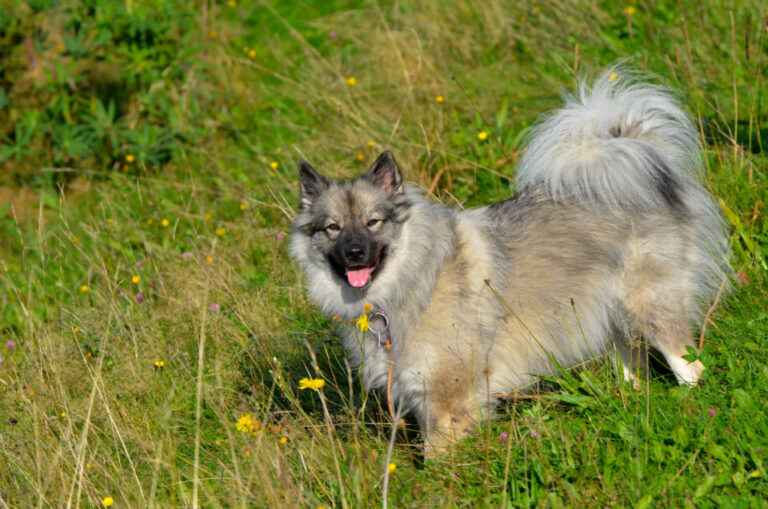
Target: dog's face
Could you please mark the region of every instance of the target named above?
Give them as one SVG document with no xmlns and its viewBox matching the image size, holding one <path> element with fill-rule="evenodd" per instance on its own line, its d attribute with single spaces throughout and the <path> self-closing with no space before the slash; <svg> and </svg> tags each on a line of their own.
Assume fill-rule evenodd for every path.
<svg viewBox="0 0 768 509">
<path fill-rule="evenodd" d="M 352 181 L 346 182 L 329 181 L 306 162 L 300 163 L 301 211 L 294 225 L 296 229 L 308 236 L 313 249 L 320 254 L 324 263 L 343 285 L 358 289 L 366 289 L 372 284 L 385 267 L 393 245 L 399 237 L 402 222 L 405 218 L 404 191 L 400 171 L 390 152 L 383 152 L 364 175 Z"/>
</svg>

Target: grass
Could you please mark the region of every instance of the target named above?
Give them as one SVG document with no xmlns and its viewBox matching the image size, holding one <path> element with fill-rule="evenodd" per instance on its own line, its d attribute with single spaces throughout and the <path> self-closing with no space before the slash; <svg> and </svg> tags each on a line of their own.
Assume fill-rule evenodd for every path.
<svg viewBox="0 0 768 509">
<path fill-rule="evenodd" d="M 385 495 L 390 506 L 448 507 L 763 506 L 768 494 L 765 465 L 768 334 L 765 249 L 768 245 L 765 75 L 768 40 L 765 6 L 758 2 L 628 2 L 626 6 L 585 2 L 446 3 L 430 1 L 408 3 L 290 2 L 183 3 L 105 2 L 97 9 L 86 2 L 26 2 L 2 10 L 0 97 L 0 160 L 7 203 L 0 219 L 0 507 L 97 507 L 109 496 L 117 507 L 353 507 L 382 505 L 384 469 L 395 462 Z M 296 162 L 304 157 L 330 175 L 347 178 L 363 170 L 383 148 L 393 149 L 407 176 L 441 200 L 468 207 L 507 198 L 524 131 L 537 116 L 559 106 L 559 91 L 573 87 L 576 74 L 594 72 L 618 60 L 654 73 L 681 93 L 688 110 L 699 119 L 706 145 L 707 181 L 732 226 L 732 262 L 743 280 L 712 311 L 701 354 L 710 369 L 705 383 L 694 390 L 678 387 L 659 371 L 633 391 L 603 360 L 548 383 L 539 394 L 504 405 L 497 417 L 446 456 L 422 463 L 416 433 L 400 435 L 389 459 L 390 424 L 385 399 L 363 392 L 358 374 L 345 363 L 334 324 L 307 301 L 299 271 L 286 256 L 287 237 L 297 201 Z M 327 381 L 319 391 L 297 389 L 305 376 Z M 96 36 L 113 18 L 121 21 L 100 47 Z M 37 72 L 28 68 L 27 33 L 32 33 Z M 253 433 L 235 427 L 244 413 L 254 420 Z M 99 85 L 101 74 L 116 89 Z"/>
</svg>

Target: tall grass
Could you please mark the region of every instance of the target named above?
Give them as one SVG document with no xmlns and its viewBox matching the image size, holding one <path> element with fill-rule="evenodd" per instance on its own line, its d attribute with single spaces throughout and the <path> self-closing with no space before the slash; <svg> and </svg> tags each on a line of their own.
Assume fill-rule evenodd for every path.
<svg viewBox="0 0 768 509">
<path fill-rule="evenodd" d="M 0 322 L 0 507 L 95 507 L 111 496 L 117 507 L 353 507 L 382 505 L 433 507 L 515 506 L 761 506 L 768 495 L 765 470 L 768 319 L 765 309 L 766 185 L 764 78 L 768 48 L 765 7 L 758 2 L 596 3 L 582 2 L 427 2 L 313 4 L 204 2 L 169 22 L 178 35 L 162 44 L 193 42 L 190 72 L 156 77 L 153 94 L 174 98 L 163 126 L 175 134 L 166 160 L 137 156 L 130 143 L 115 155 L 85 158 L 68 169 L 34 158 L 5 158 L 3 169 L 33 171 L 38 199 L 15 204 L 1 221 Z M 297 200 L 296 163 L 302 157 L 336 178 L 361 172 L 384 147 L 394 151 L 407 176 L 439 199 L 463 207 L 507 198 L 525 130 L 537 116 L 559 107 L 559 94 L 577 79 L 617 61 L 648 71 L 680 91 L 706 139 L 707 181 L 733 227 L 733 262 L 743 281 L 712 311 L 702 353 L 710 372 L 705 384 L 693 390 L 678 387 L 658 370 L 638 391 L 621 381 L 607 360 L 549 382 L 534 396 L 510 401 L 496 418 L 444 456 L 422 462 L 417 435 L 408 423 L 398 435 L 391 458 L 387 453 L 392 428 L 384 399 L 364 391 L 358 373 L 345 362 L 334 325 L 307 302 L 299 271 L 286 256 L 286 237 Z M 326 380 L 320 391 L 297 389 L 304 377 Z M 59 191 L 47 175 L 68 172 Z M 254 428 L 236 424 L 247 413 Z M 5 147 L 18 141 L 6 131 Z"/>
</svg>

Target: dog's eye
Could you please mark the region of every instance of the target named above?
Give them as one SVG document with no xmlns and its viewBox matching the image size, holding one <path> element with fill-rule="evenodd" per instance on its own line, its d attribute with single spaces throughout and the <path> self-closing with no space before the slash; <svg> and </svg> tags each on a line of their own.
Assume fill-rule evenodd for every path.
<svg viewBox="0 0 768 509">
<path fill-rule="evenodd" d="M 370 227 L 374 226 L 380 222 L 382 221 L 379 219 L 370 219 L 367 223 L 366 227 Z"/>
<path fill-rule="evenodd" d="M 332 231 L 338 231 L 340 230 L 339 226 L 335 223 L 330 223 L 332 224 L 327 225 L 326 229 Z"/>
</svg>

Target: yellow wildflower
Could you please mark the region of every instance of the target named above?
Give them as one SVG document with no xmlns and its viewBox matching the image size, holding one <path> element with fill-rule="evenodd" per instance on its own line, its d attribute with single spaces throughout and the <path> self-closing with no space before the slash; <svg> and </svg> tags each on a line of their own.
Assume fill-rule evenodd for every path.
<svg viewBox="0 0 768 509">
<path fill-rule="evenodd" d="M 209 37 L 212 38 L 216 38 L 217 36 L 217 31 L 215 30 L 210 30 L 209 33 Z"/>
<path fill-rule="evenodd" d="M 66 417 L 66 412 L 61 412 L 61 416 L 62 418 Z"/>
<path fill-rule="evenodd" d="M 240 210 L 243 211 L 247 209 L 247 207 L 246 203 L 242 202 L 241 201 L 239 208 L 240 206 Z"/>
<path fill-rule="evenodd" d="M 369 148 L 370 147 L 374 147 L 375 146 L 375 142 L 372 140 L 371 139 L 368 143 Z"/>
<path fill-rule="evenodd" d="M 394 463 L 389 463 L 388 468 L 388 472 L 391 474 L 395 472 L 396 468 L 396 464 Z"/>
<path fill-rule="evenodd" d="M 243 47 L 243 52 L 247 54 L 249 52 L 249 48 L 247 45 Z"/>
<path fill-rule="evenodd" d="M 254 434 L 260 426 L 259 422 L 249 413 L 241 414 L 236 423 L 236 429 L 241 432 L 246 433 Z"/>
<path fill-rule="evenodd" d="M 270 168 L 274 170 L 275 170 L 279 167 L 279 163 L 276 161 L 272 161 L 270 164 Z"/>
<path fill-rule="evenodd" d="M 161 222 L 161 225 L 164 227 L 168 227 L 169 225 L 169 220 L 165 219 L 164 218 Z"/>
<path fill-rule="evenodd" d="M 234 8 L 236 5 L 236 1 L 234 0 L 229 0 L 227 4 L 229 7 Z"/>
<path fill-rule="evenodd" d="M 541 8 L 537 6 L 537 7 L 534 8 L 533 11 L 535 14 L 539 14 L 541 12 Z"/>
<path fill-rule="evenodd" d="M 89 469 L 91 468 L 91 463 L 89 462 L 88 461 L 85 465 L 86 468 Z"/>
<path fill-rule="evenodd" d="M 371 306 L 372 307 L 370 303 L 366 302 L 365 304 L 364 302 L 364 310 L 365 314 L 369 314 L 371 310 Z"/>
<path fill-rule="evenodd" d="M 284 436 L 280 438 L 279 441 L 280 444 L 283 445 L 287 443 L 287 437 Z"/>
<path fill-rule="evenodd" d="M 104 507 L 109 507 L 113 505 L 114 503 L 114 499 L 111 497 L 105 497 L 101 502 Z"/>
<path fill-rule="evenodd" d="M 82 285 L 80 288 L 81 292 L 83 292 L 84 293 L 89 291 L 89 289 L 88 285 Z"/>
<path fill-rule="evenodd" d="M 155 361 L 154 364 L 155 367 L 159 368 L 163 368 L 164 366 L 164 361 Z"/>
<path fill-rule="evenodd" d="M 149 218 L 148 220 L 147 218 L 147 224 L 150 225 L 153 223 L 153 219 Z"/>
<path fill-rule="evenodd" d="M 370 323 L 366 314 L 363 314 L 359 316 L 355 322 L 356 327 L 358 327 L 362 332 L 366 332 L 369 328 L 370 327 Z"/>
<path fill-rule="evenodd" d="M 212 263 L 213 259 L 210 255 L 208 256 L 206 256 L 206 262 L 208 263 Z"/>
<path fill-rule="evenodd" d="M 630 16 L 634 14 L 636 11 L 635 7 L 634 6 L 630 6 L 625 9 L 625 11 L 626 15 Z"/>
<path fill-rule="evenodd" d="M 616 73 L 612 72 L 609 74 L 609 78 L 611 82 L 612 82 L 616 81 L 618 77 Z"/>
<path fill-rule="evenodd" d="M 304 378 L 299 381 L 299 390 L 310 389 L 317 391 L 324 387 L 325 381 L 322 379 Z"/>
<path fill-rule="evenodd" d="M 249 457 L 251 456 L 251 454 L 250 450 L 246 450 L 244 454 Z"/>
<path fill-rule="evenodd" d="M 72 237 L 72 241 L 73 243 L 77 243 L 79 242 L 79 238 L 75 236 Z"/>
<path fill-rule="evenodd" d="M 487 131 L 484 130 L 480 132 L 477 135 L 480 140 L 486 140 L 488 136 L 488 135 Z"/>
<path fill-rule="evenodd" d="M 439 95 L 434 99 L 439 103 L 443 103 L 445 99 L 444 100 L 444 96 L 440 95 Z"/>
<path fill-rule="evenodd" d="M 131 154 L 127 154 L 125 157 L 125 161 L 130 164 L 131 162 L 132 164 L 135 160 L 135 156 Z"/>
<path fill-rule="evenodd" d="M 350 86 L 355 86 L 356 84 L 356 78 L 354 77 L 348 77 L 350 78 L 346 79 L 346 84 Z"/>
<path fill-rule="evenodd" d="M 220 236 L 223 236 L 226 232 L 227 231 L 226 228 L 225 228 L 221 227 L 223 228 L 219 228 L 216 230 L 216 234 Z"/>
<path fill-rule="evenodd" d="M 249 53 L 250 58 L 255 58 L 256 54 L 256 51 L 255 50 L 251 50 Z"/>
<path fill-rule="evenodd" d="M 520 19 L 521 23 L 525 23 L 526 22 L 526 18 L 525 16 L 521 16 Z"/>
<path fill-rule="evenodd" d="M 210 217 L 212 217 L 210 213 L 206 213 L 204 216 L 205 220 L 208 220 L 212 218 Z"/>
<path fill-rule="evenodd" d="M 136 275 L 134 275 L 131 280 L 133 282 L 131 283 L 138 284 L 140 281 L 140 276 Z"/>
<path fill-rule="evenodd" d="M 362 153 L 358 153 L 360 154 L 357 154 L 357 158 L 359 161 L 363 161 L 364 159 L 364 155 Z"/>
</svg>

